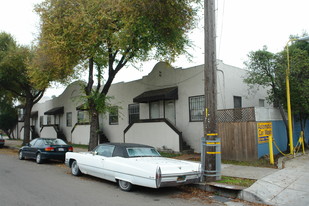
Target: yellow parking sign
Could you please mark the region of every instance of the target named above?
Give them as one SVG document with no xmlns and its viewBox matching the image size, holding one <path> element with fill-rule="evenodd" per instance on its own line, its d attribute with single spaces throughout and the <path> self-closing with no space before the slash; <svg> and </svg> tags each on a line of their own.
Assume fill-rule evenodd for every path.
<svg viewBox="0 0 309 206">
<path fill-rule="evenodd" d="M 269 136 L 273 135 L 272 134 L 272 123 L 270 122 L 261 122 L 257 124 L 258 128 L 258 142 L 259 144 L 266 143 L 267 143 L 269 139 Z"/>
</svg>

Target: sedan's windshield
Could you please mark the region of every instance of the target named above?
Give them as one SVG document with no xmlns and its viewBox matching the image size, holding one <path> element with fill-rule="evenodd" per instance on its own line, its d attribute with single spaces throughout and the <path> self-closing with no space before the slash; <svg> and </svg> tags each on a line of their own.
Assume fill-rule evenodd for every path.
<svg viewBox="0 0 309 206">
<path fill-rule="evenodd" d="M 131 157 L 148 157 L 157 156 L 161 156 L 157 151 L 156 149 L 152 148 L 137 147 L 135 148 L 127 148 L 128 156 Z"/>
<path fill-rule="evenodd" d="M 43 140 L 45 145 L 66 145 L 66 144 L 63 140 L 59 139 L 45 139 Z"/>
</svg>

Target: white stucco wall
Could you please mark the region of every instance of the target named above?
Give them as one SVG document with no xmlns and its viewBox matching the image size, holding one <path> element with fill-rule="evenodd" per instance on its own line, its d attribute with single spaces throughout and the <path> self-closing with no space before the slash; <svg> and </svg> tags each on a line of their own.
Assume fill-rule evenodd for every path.
<svg viewBox="0 0 309 206">
<path fill-rule="evenodd" d="M 89 144 L 90 134 L 90 125 L 77 125 L 72 133 L 72 135 L 71 142 L 75 144 L 82 144 L 87 145 Z"/>
<path fill-rule="evenodd" d="M 53 128 L 55 127 L 43 127 L 43 128 L 40 134 L 40 137 L 47 138 L 57 138 L 57 134 L 55 129 Z"/>
<path fill-rule="evenodd" d="M 263 121 L 278 120 L 282 120 L 282 117 L 280 113 L 279 109 L 273 108 L 266 108 L 256 107 L 255 109 L 255 113 L 256 121 Z"/>
<path fill-rule="evenodd" d="M 143 144 L 150 145 L 156 148 L 161 149 L 165 148 L 166 149 L 171 149 L 176 152 L 179 152 L 179 135 L 174 131 L 164 122 L 156 122 L 152 123 L 137 123 L 133 124 L 129 131 L 125 134 L 125 142 L 130 143 L 138 143 Z"/>
</svg>

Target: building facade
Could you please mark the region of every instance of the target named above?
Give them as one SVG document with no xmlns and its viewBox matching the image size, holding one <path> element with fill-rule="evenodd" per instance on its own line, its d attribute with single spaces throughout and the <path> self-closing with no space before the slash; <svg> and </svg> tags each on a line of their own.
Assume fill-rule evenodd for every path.
<svg viewBox="0 0 309 206">
<path fill-rule="evenodd" d="M 170 149 L 177 152 L 184 150 L 185 147 L 192 149 L 196 152 L 200 152 L 201 143 L 200 142 L 203 135 L 204 91 L 204 70 L 203 65 L 187 68 L 173 68 L 169 64 L 162 62 L 158 62 L 149 74 L 141 79 L 129 82 L 121 82 L 112 85 L 107 96 L 111 96 L 110 102 L 114 107 L 113 111 L 109 113 L 100 115 L 100 129 L 110 142 L 138 142 L 152 145 L 160 149 Z M 51 100 L 34 105 L 33 109 L 32 124 L 32 133 L 44 137 L 63 137 L 70 142 L 80 144 L 88 144 L 89 140 L 89 118 L 87 110 L 83 110 L 81 106 L 84 102 L 83 95 L 83 82 L 78 81 L 71 84 L 66 89 L 61 95 Z M 249 87 L 242 81 L 246 74 L 246 70 L 224 64 L 222 61 L 218 61 L 217 82 L 217 98 L 218 110 L 249 107 L 258 107 L 273 108 L 265 101 L 267 94 L 266 89 L 260 89 L 253 92 L 249 92 Z"/>
</svg>

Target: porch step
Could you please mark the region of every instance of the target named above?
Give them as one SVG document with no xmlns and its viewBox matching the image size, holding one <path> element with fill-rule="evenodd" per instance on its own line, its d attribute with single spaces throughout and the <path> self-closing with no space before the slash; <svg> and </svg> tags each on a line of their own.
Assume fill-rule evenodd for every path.
<svg viewBox="0 0 309 206">
<path fill-rule="evenodd" d="M 183 140 L 182 149 L 181 147 L 182 151 L 180 151 L 184 154 L 193 154 L 194 153 L 194 149 L 191 148 L 190 145 L 189 145 L 184 141 Z"/>
<path fill-rule="evenodd" d="M 99 142 L 100 144 L 105 143 L 109 143 L 110 142 L 107 137 L 103 132 L 100 132 L 99 135 Z"/>
</svg>

